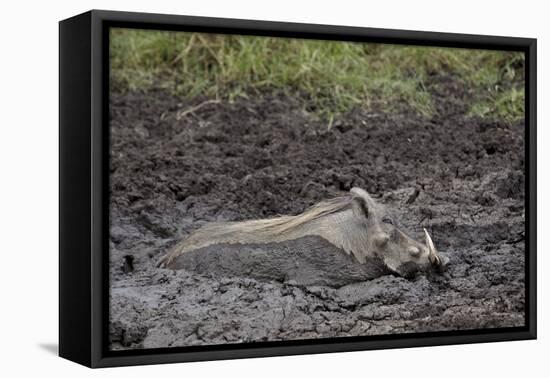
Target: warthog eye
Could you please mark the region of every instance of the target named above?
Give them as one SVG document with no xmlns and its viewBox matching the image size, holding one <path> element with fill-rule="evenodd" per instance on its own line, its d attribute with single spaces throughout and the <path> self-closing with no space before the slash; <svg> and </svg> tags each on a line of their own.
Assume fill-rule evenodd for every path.
<svg viewBox="0 0 550 378">
<path fill-rule="evenodd" d="M 393 221 L 392 219 L 388 217 L 384 217 L 383 219 L 382 217 L 382 222 L 388 224 L 393 225 Z"/>
</svg>

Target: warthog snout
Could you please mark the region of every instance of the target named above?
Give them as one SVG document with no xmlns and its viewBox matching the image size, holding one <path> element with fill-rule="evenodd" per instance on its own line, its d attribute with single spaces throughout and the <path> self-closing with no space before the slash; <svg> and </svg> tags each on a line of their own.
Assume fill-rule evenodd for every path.
<svg viewBox="0 0 550 378">
<path fill-rule="evenodd" d="M 400 255 L 400 264 L 397 264 L 394 270 L 396 273 L 404 277 L 410 278 L 415 276 L 417 272 L 427 271 L 425 272 L 443 273 L 449 264 L 449 258 L 436 250 L 433 242 L 428 232 L 424 229 L 425 241 L 424 245 L 410 238 L 406 238 L 407 247 L 404 247 L 406 253 Z"/>
<path fill-rule="evenodd" d="M 439 265 L 435 266 L 437 272 L 445 272 L 451 264 L 450 259 L 446 254 L 439 252 L 439 258 L 440 262 Z"/>
</svg>

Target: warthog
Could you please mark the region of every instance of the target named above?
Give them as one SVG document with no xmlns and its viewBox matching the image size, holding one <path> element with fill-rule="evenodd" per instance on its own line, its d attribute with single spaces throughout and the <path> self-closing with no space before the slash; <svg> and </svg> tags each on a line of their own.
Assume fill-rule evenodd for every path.
<svg viewBox="0 0 550 378">
<path fill-rule="evenodd" d="M 281 216 L 269 219 L 234 222 L 218 222 L 205 225 L 174 246 L 172 250 L 159 260 L 158 267 L 177 269 L 190 265 L 177 261 L 191 252 L 209 251 L 209 246 L 220 246 L 219 250 L 226 251 L 239 246 L 239 250 L 249 250 L 248 245 L 265 245 L 264 251 L 273 251 L 273 245 L 281 244 L 283 249 L 290 249 L 288 241 L 301 239 L 299 251 L 305 254 L 312 236 L 322 238 L 324 245 L 331 245 L 353 257 L 356 265 L 366 265 L 376 262 L 383 265 L 384 269 L 376 272 L 391 272 L 403 276 L 410 276 L 420 271 L 441 270 L 447 265 L 449 259 L 438 253 L 428 232 L 424 229 L 425 242 L 421 243 L 413 239 L 397 226 L 385 207 L 379 204 L 363 189 L 353 187 L 347 195 L 320 202 L 299 215 L 293 216 Z M 319 257 L 320 246 L 312 247 L 312 255 Z M 211 263 L 218 264 L 219 255 L 206 259 Z M 284 258 L 279 258 L 275 264 L 289 265 Z M 332 269 L 326 261 L 321 264 L 327 269 Z M 239 265 L 246 259 L 239 255 Z M 294 267 L 300 262 L 292 262 Z M 201 265 L 194 262 L 194 267 Z M 200 264 L 205 265 L 204 259 Z"/>
<path fill-rule="evenodd" d="M 279 243 L 311 236 L 321 237 L 337 248 L 354 257 L 357 263 L 364 264 L 374 261 L 380 262 L 390 271 L 402 276 L 409 276 L 419 271 L 443 270 L 450 260 L 438 253 L 428 232 L 424 229 L 425 243 L 420 243 L 413 239 L 397 226 L 385 207 L 379 204 L 363 189 L 353 187 L 347 195 L 320 202 L 298 215 L 240 222 L 219 222 L 207 224 L 194 232 L 174 246 L 172 250 L 159 260 L 158 266 L 175 269 L 180 267 L 176 262 L 178 258 L 190 252 L 214 245 L 255 245 Z"/>
</svg>

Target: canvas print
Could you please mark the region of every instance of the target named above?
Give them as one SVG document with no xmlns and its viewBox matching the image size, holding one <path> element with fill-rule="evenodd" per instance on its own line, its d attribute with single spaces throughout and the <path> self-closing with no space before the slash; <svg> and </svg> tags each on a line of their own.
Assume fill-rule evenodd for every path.
<svg viewBox="0 0 550 378">
<path fill-rule="evenodd" d="M 111 28 L 109 38 L 109 347 L 112 351 L 407 334 L 522 327 L 525 323 L 525 56 L 520 52 L 169 31 Z"/>
</svg>

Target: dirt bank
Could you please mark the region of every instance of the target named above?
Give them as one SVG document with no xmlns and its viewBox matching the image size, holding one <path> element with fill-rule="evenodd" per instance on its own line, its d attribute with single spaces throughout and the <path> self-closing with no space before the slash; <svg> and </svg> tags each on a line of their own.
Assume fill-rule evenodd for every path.
<svg viewBox="0 0 550 378">
<path fill-rule="evenodd" d="M 305 110 L 300 99 L 271 92 L 233 102 L 203 102 L 208 99 L 183 100 L 162 92 L 113 94 L 111 101 L 111 318 L 110 333 L 112 349 L 145 348 L 238 342 L 518 326 L 524 325 L 524 125 L 468 119 L 463 102 L 468 93 L 450 78 L 438 78 L 433 87 L 438 115 L 428 119 L 412 113 L 389 114 L 358 109 L 337 117 L 331 125 Z M 222 263 L 218 269 L 196 271 L 155 269 L 155 261 L 179 239 L 206 222 L 240 220 L 298 213 L 317 201 L 341 194 L 356 185 L 365 189 L 395 211 L 400 221 L 414 238 L 420 239 L 422 226 L 430 230 L 436 245 L 450 256 L 452 264 L 446 275 L 406 279 L 387 275 L 371 280 L 347 280 L 303 281 L 286 275 L 244 277 L 225 271 Z"/>
</svg>

